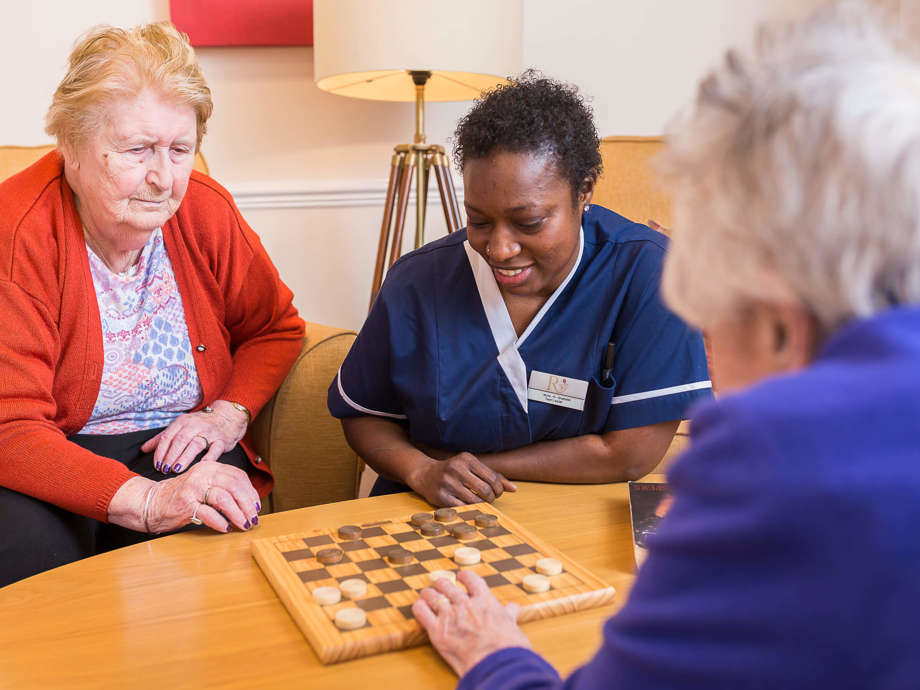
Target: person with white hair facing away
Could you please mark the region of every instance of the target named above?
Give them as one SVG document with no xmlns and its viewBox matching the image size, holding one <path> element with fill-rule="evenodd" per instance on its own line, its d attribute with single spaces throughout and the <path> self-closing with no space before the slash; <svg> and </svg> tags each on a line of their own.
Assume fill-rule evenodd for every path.
<svg viewBox="0 0 920 690">
<path fill-rule="evenodd" d="M 663 277 L 664 298 L 681 317 L 707 330 L 723 396 L 694 410 L 691 447 L 674 465 L 669 476 L 676 499 L 650 546 L 626 605 L 605 626 L 603 644 L 593 659 L 564 681 L 534 652 L 515 622 L 516 608 L 500 606 L 477 575 L 467 571 L 458 578 L 467 591 L 442 579 L 416 602 L 413 609 L 434 645 L 461 677 L 460 688 L 784 688 L 917 688 L 920 671 L 915 628 L 920 608 L 920 544 L 913 532 L 920 515 L 920 64 L 899 54 L 875 18 L 855 4 L 825 8 L 799 24 L 760 33 L 751 56 L 730 51 L 724 63 L 702 82 L 693 109 L 673 126 L 661 165 L 675 198 L 675 234 Z"/>
</svg>

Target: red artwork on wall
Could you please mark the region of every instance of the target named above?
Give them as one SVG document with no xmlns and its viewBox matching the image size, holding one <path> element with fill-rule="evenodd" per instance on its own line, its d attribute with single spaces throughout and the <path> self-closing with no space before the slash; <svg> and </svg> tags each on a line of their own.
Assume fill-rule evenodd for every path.
<svg viewBox="0 0 920 690">
<path fill-rule="evenodd" d="M 301 46 L 313 44 L 313 0 L 170 0 L 170 17 L 176 28 L 188 34 L 192 46 Z"/>
</svg>

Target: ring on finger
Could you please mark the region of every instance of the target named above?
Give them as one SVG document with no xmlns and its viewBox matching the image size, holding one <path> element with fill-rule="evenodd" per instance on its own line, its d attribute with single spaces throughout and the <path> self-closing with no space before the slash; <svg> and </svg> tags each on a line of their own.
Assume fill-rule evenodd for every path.
<svg viewBox="0 0 920 690">
<path fill-rule="evenodd" d="M 209 493 L 212 487 L 208 486 L 206 489 L 202 503 L 203 504 L 209 505 Z"/>
<path fill-rule="evenodd" d="M 194 438 L 201 438 L 205 443 L 206 447 L 211 445 L 211 443 L 207 437 L 202 434 L 196 434 Z"/>
<path fill-rule="evenodd" d="M 201 503 L 197 503 L 190 520 L 191 523 L 199 526 L 203 524 L 202 520 L 197 516 L 197 512 L 199 508 L 204 504 Z"/>
<path fill-rule="evenodd" d="M 450 600 L 446 596 L 442 595 L 437 599 L 436 599 L 432 607 L 431 607 L 435 613 L 439 613 L 444 607 L 450 605 Z"/>
<path fill-rule="evenodd" d="M 471 487 L 466 487 L 472 494 L 476 496 L 480 496 L 479 492 L 475 489 Z"/>
</svg>

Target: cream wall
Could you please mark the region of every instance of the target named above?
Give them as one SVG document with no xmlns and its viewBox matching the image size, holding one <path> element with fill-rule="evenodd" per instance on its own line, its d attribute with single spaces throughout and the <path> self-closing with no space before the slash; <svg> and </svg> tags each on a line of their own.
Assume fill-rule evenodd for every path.
<svg viewBox="0 0 920 690">
<path fill-rule="evenodd" d="M 410 105 L 359 101 L 325 94 L 312 85 L 312 48 L 215 48 L 199 50 L 201 64 L 214 93 L 215 109 L 203 147 L 215 177 L 235 194 L 243 213 L 262 238 L 306 319 L 358 328 L 365 313 L 391 146 L 409 141 L 413 124 Z M 785 16 L 818 5 L 819 0 L 525 0 L 524 61 L 550 75 L 576 82 L 593 100 L 600 134 L 659 134 L 671 113 L 691 96 L 700 75 L 716 61 L 727 45 L 748 40 L 752 26 L 760 19 Z M 34 0 L 30 2 L 3 1 L 0 11 L 0 62 L 6 99 L 0 111 L 0 143 L 45 144 L 42 119 L 52 92 L 64 70 L 69 49 L 76 35 L 98 21 L 126 26 L 168 17 L 168 0 L 85 0 L 79 3 Z M 431 141 L 445 143 L 455 122 L 469 104 L 429 105 L 427 125 Z M 438 205 L 430 210 L 429 239 L 444 232 Z"/>
</svg>

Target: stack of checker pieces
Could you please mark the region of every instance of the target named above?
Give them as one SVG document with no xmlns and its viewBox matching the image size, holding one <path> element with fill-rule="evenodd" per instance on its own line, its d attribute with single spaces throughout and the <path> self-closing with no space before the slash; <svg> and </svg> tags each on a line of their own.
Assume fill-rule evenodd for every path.
<svg viewBox="0 0 920 690">
<path fill-rule="evenodd" d="M 448 534 L 426 538 L 409 517 L 362 524 L 359 538 L 345 540 L 338 536 L 338 526 L 252 541 L 253 556 L 323 664 L 415 646 L 428 639 L 410 609 L 420 590 L 432 584 L 428 574 L 437 570 L 457 571 L 468 568 L 482 576 L 501 603 L 517 602 L 521 607 L 519 622 L 535 620 L 608 604 L 614 600 L 615 590 L 552 547 L 543 542 L 489 504 L 483 503 L 459 508 L 454 519 L 445 528 L 462 521 L 475 526 L 475 519 L 483 513 L 497 516 L 497 525 L 476 528 L 476 532 L 462 541 Z M 311 595 L 318 587 L 334 587 L 353 577 L 367 581 L 367 593 L 359 599 L 321 607 Z M 524 577 L 534 574 L 536 561 L 542 558 L 554 558 L 562 562 L 562 573 L 550 577 L 551 589 L 541 593 L 527 592 L 522 585 Z M 366 612 L 367 624 L 355 630 L 340 630 L 333 622 L 339 609 L 357 606 Z M 458 547 L 473 547 L 481 551 L 481 562 L 470 566 L 457 566 L 452 557 Z M 324 566 L 316 557 L 320 550 L 337 547 L 345 551 L 341 562 Z M 395 565 L 386 558 L 392 549 L 405 549 L 412 553 L 412 559 L 407 565 Z"/>
</svg>

